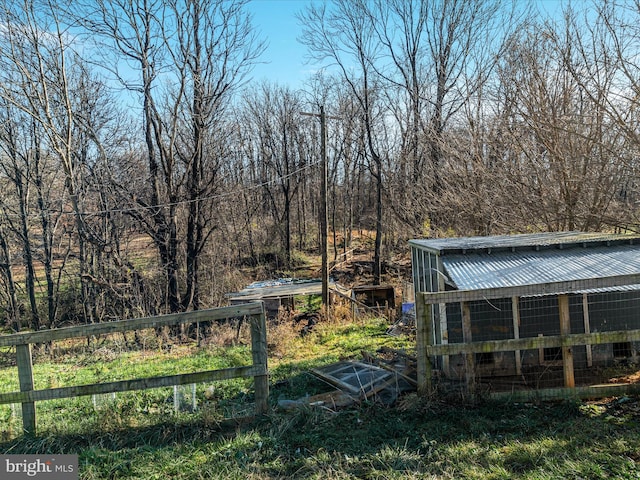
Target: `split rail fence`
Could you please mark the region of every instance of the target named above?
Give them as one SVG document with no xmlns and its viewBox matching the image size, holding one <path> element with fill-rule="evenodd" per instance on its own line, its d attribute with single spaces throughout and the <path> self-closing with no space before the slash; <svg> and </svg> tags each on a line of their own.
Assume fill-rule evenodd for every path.
<svg viewBox="0 0 640 480">
<path fill-rule="evenodd" d="M 640 341 L 640 329 L 633 329 L 591 332 L 588 327 L 587 292 L 609 292 L 619 290 L 628 291 L 637 290 L 640 283 L 640 275 L 634 274 L 573 281 L 565 281 L 532 285 L 472 290 L 459 290 L 439 292 L 422 292 L 416 294 L 417 334 L 417 371 L 418 391 L 424 395 L 432 394 L 435 388 L 433 365 L 437 364 L 436 359 L 442 359 L 452 355 L 461 355 L 464 363 L 463 385 L 468 393 L 475 393 L 477 374 L 476 363 L 477 355 L 491 354 L 497 352 L 514 352 L 516 370 L 520 368 L 521 352 L 528 350 L 556 349 L 561 352 L 561 361 L 564 387 L 521 389 L 491 393 L 494 398 L 524 401 L 533 399 L 588 398 L 640 393 L 640 383 L 576 385 L 574 374 L 574 360 L 573 347 L 586 346 L 587 356 L 591 353 L 591 346 Z M 513 338 L 497 340 L 473 341 L 470 302 L 498 300 L 496 299 L 510 299 L 513 321 L 511 330 Z M 519 299 L 527 297 L 541 297 L 556 296 L 559 313 L 559 335 L 533 336 L 519 339 L 520 319 Z M 462 342 L 450 343 L 441 340 L 436 343 L 434 310 L 443 311 L 445 304 L 460 304 L 462 320 Z M 569 302 L 570 294 L 583 294 L 585 303 L 585 332 L 572 333 Z M 635 326 L 640 325 L 640 311 L 633 310 Z"/>
<path fill-rule="evenodd" d="M 36 413 L 35 402 L 46 400 L 59 399 L 98 394 L 103 394 L 224 380 L 254 377 L 256 414 L 266 413 L 269 397 L 267 355 L 266 318 L 263 302 L 255 302 L 241 305 L 152 317 L 117 321 L 0 336 L 0 347 L 15 347 L 20 389 L 18 392 L 0 393 L 0 404 L 21 403 L 24 434 L 36 435 Z M 32 368 L 31 344 L 40 344 L 72 338 L 97 336 L 151 328 L 182 325 L 228 319 L 228 318 L 245 317 L 250 320 L 252 359 L 252 364 L 245 366 L 164 376 L 133 379 L 104 383 L 35 390 Z"/>
</svg>

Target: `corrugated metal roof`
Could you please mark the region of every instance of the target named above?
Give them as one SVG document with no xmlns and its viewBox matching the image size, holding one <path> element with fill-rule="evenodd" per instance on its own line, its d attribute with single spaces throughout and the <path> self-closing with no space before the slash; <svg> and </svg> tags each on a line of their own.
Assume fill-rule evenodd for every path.
<svg viewBox="0 0 640 480">
<path fill-rule="evenodd" d="M 640 244 L 640 236 L 634 235 L 574 232 L 549 232 L 543 233 L 474 237 L 467 237 L 432 239 L 415 239 L 409 241 L 409 244 L 443 256 L 451 254 L 478 252 L 494 252 L 504 250 L 540 250 L 557 248 L 559 249 L 579 246 L 593 246 L 623 244 Z"/>
<path fill-rule="evenodd" d="M 535 251 L 501 251 L 494 253 L 479 253 L 448 255 L 442 257 L 445 273 L 459 290 L 469 290 L 537 284 L 552 282 L 577 280 L 640 273 L 640 245 L 616 245 L 611 247 L 601 246 L 588 248 L 554 249 Z"/>
<path fill-rule="evenodd" d="M 234 292 L 224 295 L 232 301 L 237 301 L 241 300 L 248 301 L 265 299 L 270 298 L 281 298 L 299 295 L 320 295 L 322 292 L 322 281 L 313 279 L 309 280 L 278 279 L 252 283 L 239 292 Z M 329 288 L 336 289 L 337 285 L 331 278 L 329 281 Z"/>
</svg>

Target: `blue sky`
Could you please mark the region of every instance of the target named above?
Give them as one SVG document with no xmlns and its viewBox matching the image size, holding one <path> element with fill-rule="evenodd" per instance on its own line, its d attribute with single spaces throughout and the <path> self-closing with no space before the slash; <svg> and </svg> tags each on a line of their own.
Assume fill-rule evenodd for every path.
<svg viewBox="0 0 640 480">
<path fill-rule="evenodd" d="M 251 0 L 247 7 L 253 16 L 253 23 L 267 43 L 267 48 L 261 59 L 261 63 L 255 66 L 251 74 L 253 81 L 260 81 L 264 79 L 283 85 L 287 85 L 295 89 L 303 87 L 303 82 L 310 77 L 315 67 L 305 63 L 306 48 L 297 41 L 303 30 L 294 16 L 314 0 Z M 563 0 L 528 0 L 538 7 L 543 14 L 556 15 L 560 12 Z M 583 0 L 575 0 L 574 5 L 579 6 L 588 3 Z"/>
<path fill-rule="evenodd" d="M 255 66 L 252 75 L 254 81 L 266 79 L 279 84 L 287 84 L 293 88 L 299 88 L 312 70 L 312 66 L 304 64 L 305 47 L 296 41 L 301 32 L 301 28 L 298 24 L 295 14 L 309 4 L 311 0 L 252 0 L 248 5 L 248 9 L 253 15 L 253 24 L 261 33 L 268 45 L 261 59 L 264 63 Z"/>
</svg>

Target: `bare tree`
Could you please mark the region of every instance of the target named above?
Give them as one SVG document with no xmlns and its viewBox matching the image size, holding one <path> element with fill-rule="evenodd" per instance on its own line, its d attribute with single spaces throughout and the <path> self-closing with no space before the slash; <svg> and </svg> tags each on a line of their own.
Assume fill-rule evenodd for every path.
<svg viewBox="0 0 640 480">
<path fill-rule="evenodd" d="M 640 135 L 637 127 L 640 120 L 640 66 L 638 62 L 638 46 L 640 39 L 640 4 L 637 0 L 607 1 L 595 3 L 592 9 L 579 13 L 567 8 L 565 12 L 568 26 L 573 31 L 572 48 L 563 50 L 566 68 L 580 89 L 581 94 L 591 102 L 603 118 L 603 127 L 608 137 L 615 134 L 617 142 L 614 149 L 608 153 L 618 164 L 622 163 L 622 180 L 618 175 L 614 189 L 619 194 L 615 199 L 621 206 L 603 221 L 620 229 L 630 228 L 637 230 L 638 219 L 634 203 L 638 197 L 637 157 L 640 145 Z M 554 37 L 555 43 L 562 43 L 563 37 Z"/>
<path fill-rule="evenodd" d="M 376 69 L 385 80 L 385 90 L 389 98 L 389 108 L 397 122 L 400 144 L 390 198 L 396 213 L 406 225 L 421 233 L 426 225 L 435 227 L 441 221 L 447 222 L 437 211 L 440 197 L 443 193 L 443 168 L 452 147 L 448 146 L 447 128 L 455 128 L 468 103 L 476 97 L 491 76 L 504 45 L 504 40 L 515 27 L 516 17 L 511 3 L 502 1 L 466 1 L 392 0 L 372 2 L 371 12 L 377 37 L 383 47 L 383 54 L 375 65 Z"/>
<path fill-rule="evenodd" d="M 505 104 L 509 105 L 510 117 L 507 121 L 510 145 L 518 149 L 511 172 L 516 179 L 513 198 L 528 203 L 532 221 L 537 218 L 549 230 L 597 230 L 602 228 L 620 185 L 628 172 L 621 161 L 624 141 L 619 129 L 614 127 L 600 101 L 613 95 L 614 84 L 602 77 L 597 94 L 587 95 L 576 77 L 579 69 L 572 52 L 582 33 L 574 29 L 569 14 L 559 26 L 549 24 L 533 27 L 513 40 L 502 69 L 505 98 Z"/>
<path fill-rule="evenodd" d="M 153 240 L 157 248 L 166 283 L 166 302 L 170 312 L 199 307 L 198 278 L 201 267 L 199 259 L 215 224 L 215 204 L 211 200 L 215 193 L 220 163 L 227 154 L 219 147 L 226 144 L 217 141 L 225 136 L 222 114 L 235 87 L 239 84 L 263 48 L 251 29 L 250 18 L 244 10 L 245 1 L 200 0 L 168 1 L 148 0 L 134 4 L 119 0 L 98 2 L 98 10 L 88 15 L 88 26 L 113 48 L 113 52 L 134 68 L 138 80 L 137 84 L 119 75 L 126 87 L 139 94 L 142 105 L 146 167 L 150 188 L 140 191 L 129 191 L 126 184 L 121 186 L 138 210 L 131 210 L 142 228 Z M 186 273 L 183 292 L 180 287 L 180 272 L 183 265 Z M 186 250 L 183 255 L 179 249 L 183 238 Z M 180 226 L 184 220 L 185 230 Z"/>
<path fill-rule="evenodd" d="M 13 273 L 12 262 L 13 257 L 11 253 L 9 236 L 4 225 L 0 223 L 0 276 L 4 287 L 2 291 L 5 297 L 5 301 L 7 316 L 7 322 L 12 330 L 18 332 L 22 329 L 21 309 L 21 305 L 18 299 L 15 278 Z"/>
<path fill-rule="evenodd" d="M 86 244 L 87 236 L 82 215 L 82 205 L 80 181 L 81 169 L 78 164 L 76 137 L 79 123 L 74 99 L 78 89 L 77 81 L 82 74 L 82 62 L 69 46 L 71 40 L 60 18 L 56 5 L 48 3 L 25 2 L 21 4 L 8 4 L 2 11 L 3 34 L 0 49 L 0 62 L 2 69 L 0 96 L 5 107 L 22 119 L 22 123 L 5 124 L 4 135 L 7 157 L 12 160 L 14 183 L 19 192 L 35 184 L 39 204 L 47 282 L 49 317 L 50 323 L 55 316 L 55 305 L 53 301 L 54 280 L 51 271 L 51 222 L 45 210 L 47 193 L 43 184 L 42 157 L 51 155 L 56 159 L 58 167 L 64 175 L 64 187 L 73 211 L 78 238 L 78 251 L 80 279 L 86 271 Z M 87 283 L 81 280 L 82 304 L 86 307 L 88 303 Z M 25 231 L 28 214 L 25 210 L 22 214 L 25 252 L 29 250 Z M 32 314 L 37 318 L 33 287 L 31 285 L 29 294 Z M 36 280 L 31 267 L 27 266 L 27 277 Z M 16 141 L 25 141 L 26 149 L 18 148 Z M 31 254 L 26 254 L 27 265 L 33 261 Z M 91 313 L 85 310 L 85 318 L 91 320 Z M 17 138 L 19 128 L 21 136 Z"/>
<path fill-rule="evenodd" d="M 285 266 L 290 268 L 292 257 L 292 228 L 295 211 L 293 207 L 300 188 L 308 173 L 309 157 L 302 131 L 304 127 L 300 114 L 303 110 L 302 99 L 291 90 L 277 87 L 265 83 L 245 96 L 246 113 L 244 117 L 244 124 L 248 135 L 252 136 L 255 146 L 255 169 L 260 172 L 260 180 L 267 197 L 273 219 L 273 224 L 278 231 L 285 257 Z"/>
<path fill-rule="evenodd" d="M 380 127 L 378 79 L 373 66 L 379 54 L 379 49 L 375 38 L 371 15 L 367 3 L 359 0 L 355 1 L 338 1 L 330 10 L 325 4 L 317 6 L 312 4 L 299 17 L 304 26 L 304 34 L 301 41 L 308 46 L 312 57 L 321 60 L 327 60 L 329 64 L 338 68 L 342 78 L 349 87 L 352 94 L 357 101 L 364 131 L 364 137 L 370 173 L 375 180 L 375 202 L 376 208 L 373 280 L 375 284 L 380 284 L 382 269 L 383 203 L 383 159 L 379 145 L 379 131 Z"/>
<path fill-rule="evenodd" d="M 10 182 L 11 188 L 14 194 L 3 199 L 1 203 L 10 230 L 14 232 L 19 239 L 25 271 L 25 288 L 28 300 L 30 315 L 30 328 L 38 330 L 41 324 L 36 295 L 36 281 L 33 240 L 30 232 L 32 224 L 31 217 L 31 207 L 29 199 L 33 185 L 32 178 L 32 142 L 28 135 L 32 132 L 28 126 L 34 122 L 6 104 L 5 115 L 2 115 L 4 127 L 0 134 L 0 149 L 4 154 L 0 166 L 3 173 Z"/>
</svg>

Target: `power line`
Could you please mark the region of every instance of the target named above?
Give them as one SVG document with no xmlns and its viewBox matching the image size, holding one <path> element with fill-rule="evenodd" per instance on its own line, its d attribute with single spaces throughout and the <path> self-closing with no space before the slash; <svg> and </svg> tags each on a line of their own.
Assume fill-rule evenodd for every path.
<svg viewBox="0 0 640 480">
<path fill-rule="evenodd" d="M 61 215 L 98 216 L 120 213 L 124 214 L 133 212 L 155 210 L 167 208 L 174 206 L 187 205 L 197 202 L 214 200 L 234 196 L 245 191 L 249 191 L 267 186 L 281 181 L 294 176 L 321 163 L 320 159 L 319 161 L 309 163 L 304 166 L 289 173 L 276 178 L 253 185 L 244 187 L 233 191 L 194 199 L 189 199 L 172 202 L 168 202 L 151 205 L 138 205 L 131 207 L 79 212 L 68 210 L 61 210 L 63 211 L 48 209 L 44 211 L 48 213 L 56 213 Z M 32 214 L 10 213 L 4 212 L 3 215 L 9 218 L 22 218 L 23 216 L 28 218 L 39 217 L 42 211 Z"/>
</svg>

